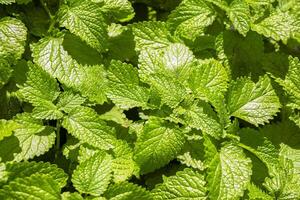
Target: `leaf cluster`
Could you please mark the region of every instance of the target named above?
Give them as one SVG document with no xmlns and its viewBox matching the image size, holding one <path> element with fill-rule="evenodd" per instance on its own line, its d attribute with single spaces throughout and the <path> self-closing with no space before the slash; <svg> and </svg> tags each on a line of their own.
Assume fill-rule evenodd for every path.
<svg viewBox="0 0 300 200">
<path fill-rule="evenodd" d="M 70 0 L 0 0 L 0 199 L 15 200 L 70 200 L 95 199 L 129 200 L 206 199 L 218 200 L 253 199 L 300 199 L 300 4 L 297 0 Z"/>
</svg>

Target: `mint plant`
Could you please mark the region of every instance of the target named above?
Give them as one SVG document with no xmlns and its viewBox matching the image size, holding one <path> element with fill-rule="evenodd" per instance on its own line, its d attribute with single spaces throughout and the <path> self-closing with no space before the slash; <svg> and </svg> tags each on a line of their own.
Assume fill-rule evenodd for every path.
<svg viewBox="0 0 300 200">
<path fill-rule="evenodd" d="M 214 200 L 257 199 L 300 199 L 300 4 L 297 0 L 62 0 L 0 0 L 0 199 L 15 200 L 72 200 L 89 199 L 100 200 L 111 199 L 126 200 L 209 199 Z"/>
</svg>

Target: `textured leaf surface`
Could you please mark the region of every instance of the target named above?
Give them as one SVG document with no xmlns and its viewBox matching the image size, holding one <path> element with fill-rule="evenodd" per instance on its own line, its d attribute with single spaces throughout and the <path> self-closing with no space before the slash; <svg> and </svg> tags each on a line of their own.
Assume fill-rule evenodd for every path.
<svg viewBox="0 0 300 200">
<path fill-rule="evenodd" d="M 113 149 L 114 157 L 115 157 L 113 161 L 112 160 L 113 175 L 113 179 L 115 183 L 117 183 L 125 181 L 131 177 L 133 175 L 134 175 L 138 174 L 139 170 L 139 168 L 136 163 L 133 159 L 133 149 L 124 141 L 119 140 L 116 145 L 117 146 Z"/>
<path fill-rule="evenodd" d="M 0 3 L 1 4 L 8 5 L 16 2 L 14 1 L 16 0 L 1 0 Z"/>
<path fill-rule="evenodd" d="M 250 29 L 250 11 L 249 7 L 246 2 L 243 1 L 245 0 L 234 0 L 230 5 L 230 6 L 227 12 L 229 18 L 232 22 L 234 27 L 236 28 L 238 32 L 244 36 L 246 36 L 247 33 Z"/>
<path fill-rule="evenodd" d="M 140 51 L 146 48 L 156 49 L 160 49 L 166 47 L 171 43 L 170 39 L 172 38 L 164 22 L 140 22 L 142 23 L 137 23 L 132 25 L 132 29 L 134 37 L 134 39 L 136 43 L 136 47 L 135 47 L 137 51 Z"/>
<path fill-rule="evenodd" d="M 193 67 L 191 74 L 188 80 L 189 84 L 189 86 L 195 94 L 195 95 L 199 96 L 203 96 L 203 91 L 208 90 L 212 93 L 219 93 L 221 94 L 225 92 L 228 86 L 228 84 L 229 78 L 225 68 L 221 63 L 216 60 L 212 59 L 208 59 L 210 60 L 204 60 L 200 62 L 199 62 L 194 66 Z"/>
<path fill-rule="evenodd" d="M 44 175 L 42 174 L 47 175 L 53 178 L 60 187 L 64 187 L 66 184 L 68 178 L 67 176 L 62 169 L 59 168 L 55 165 L 45 162 L 29 162 L 25 161 L 27 162 L 14 163 L 10 163 L 6 165 L 6 170 L 9 174 L 8 181 L 10 181 L 14 180 L 18 178 L 25 178 L 35 174 Z"/>
<path fill-rule="evenodd" d="M 203 151 L 203 145 L 201 142 L 203 141 L 195 140 L 187 140 L 182 150 L 181 155 L 179 155 L 177 156 L 177 160 L 181 162 L 183 164 L 189 167 L 203 171 L 205 169 Z"/>
<path fill-rule="evenodd" d="M 290 151 L 287 149 L 286 145 L 281 145 L 279 160 L 279 164 L 275 167 L 274 166 L 273 171 L 270 172 L 271 178 L 267 177 L 264 184 L 265 188 L 269 191 L 272 196 L 281 199 L 299 199 L 300 197 L 300 193 L 298 188 L 300 187 L 300 176 L 296 169 L 295 171 L 293 160 L 289 160 L 289 155 Z"/>
<path fill-rule="evenodd" d="M 54 78 L 56 78 L 62 83 L 69 87 L 81 92 L 83 95 L 88 97 L 91 101 L 95 101 L 101 104 L 106 101 L 105 92 L 106 84 L 105 73 L 102 67 L 97 65 L 91 66 L 84 66 L 80 65 L 77 61 L 70 56 L 63 46 L 63 37 L 56 38 L 50 37 L 45 37 L 38 42 L 32 45 L 33 57 L 36 64 L 47 72 Z"/>
<path fill-rule="evenodd" d="M 298 174 L 300 174 L 300 150 L 298 149 L 291 148 L 290 146 L 283 144 L 281 144 L 280 155 L 283 159 L 290 160 L 293 164 L 294 172 Z"/>
<path fill-rule="evenodd" d="M 260 199 L 265 200 L 270 200 L 274 199 L 259 188 L 253 184 L 249 184 L 248 189 L 249 193 L 248 194 L 250 200 Z"/>
<path fill-rule="evenodd" d="M 157 118 L 153 118 L 146 123 L 142 133 L 139 136 L 135 148 L 135 160 L 141 168 L 141 173 L 146 173 L 154 171 L 156 169 L 161 167 L 165 165 L 171 160 L 179 153 L 182 148 L 184 144 L 184 136 L 179 129 L 175 126 L 166 122 L 161 119 Z"/>
<path fill-rule="evenodd" d="M 251 173 L 251 160 L 248 158 L 246 158 L 242 150 L 238 147 L 232 144 L 227 144 L 221 148 L 220 153 L 216 154 L 210 164 L 208 171 L 208 178 L 207 176 L 209 195 L 211 199 L 237 199 L 242 196 L 247 185 L 250 181 Z"/>
<path fill-rule="evenodd" d="M 57 38 L 47 37 L 42 39 L 36 44 L 32 45 L 32 49 L 33 53 L 32 55 L 36 64 L 41 67 L 53 77 L 57 79 L 68 86 L 73 87 L 78 86 L 83 75 L 82 71 L 82 67 L 74 60 L 72 58 L 64 49 L 62 43 L 64 38 Z"/>
<path fill-rule="evenodd" d="M 38 66 L 30 64 L 29 72 L 27 75 L 27 80 L 23 86 L 21 86 L 19 91 L 21 95 L 35 107 L 34 111 L 34 115 L 38 118 L 47 119 L 57 119 L 62 117 L 63 115 L 56 107 L 52 102 L 58 97 L 59 93 L 59 89 L 58 84 L 55 79 L 54 79 L 47 73 L 43 69 Z"/>
<path fill-rule="evenodd" d="M 151 196 L 150 192 L 143 188 L 135 184 L 126 182 L 122 182 L 122 183 L 111 185 L 105 193 L 104 196 L 109 199 L 114 200 L 141 200 L 139 199 L 148 200 L 152 200 L 152 196 Z"/>
<path fill-rule="evenodd" d="M 112 61 L 109 70 L 108 79 L 109 77 L 109 90 L 107 94 L 110 99 L 118 106 L 123 109 L 127 109 L 135 107 L 146 107 L 149 96 L 149 92 L 147 88 L 141 86 L 139 82 L 138 71 L 131 65 L 122 63 L 118 61 Z"/>
<path fill-rule="evenodd" d="M 3 17 L 5 18 L 0 19 L 0 57 L 8 57 L 8 58 L 12 57 L 12 59 L 20 59 L 25 50 L 24 46 L 27 38 L 27 29 L 23 23 L 19 20 L 14 18 L 7 17 Z"/>
<path fill-rule="evenodd" d="M 77 89 L 81 92 L 83 96 L 88 97 L 89 100 L 95 102 L 99 104 L 103 104 L 106 100 L 106 95 L 105 95 L 107 88 L 106 72 L 103 68 L 103 66 L 95 65 L 93 66 L 85 66 L 82 73 L 85 74 L 81 77 L 83 78 L 80 80 L 80 85 Z"/>
<path fill-rule="evenodd" d="M 193 169 L 186 168 L 185 170 L 178 172 L 177 172 L 175 176 L 168 177 L 164 179 L 164 183 L 161 184 L 156 187 L 152 192 L 154 199 L 160 200 L 175 199 L 181 200 L 196 199 L 207 199 L 206 194 L 206 190 L 204 176 L 198 172 L 191 170 Z"/>
<path fill-rule="evenodd" d="M 96 196 L 100 196 L 106 189 L 110 181 L 111 177 L 111 171 L 112 157 L 106 153 L 100 152 L 101 153 L 97 153 L 85 161 L 79 164 L 79 165 L 74 172 L 72 176 L 72 182 L 74 186 L 79 192 L 89 194 Z"/>
<path fill-rule="evenodd" d="M 78 36 L 89 45 L 95 48 L 99 51 L 105 50 L 107 43 L 107 32 L 106 30 L 107 26 L 102 15 L 101 5 L 88 0 L 84 0 L 82 1 L 76 1 L 72 2 L 70 6 L 65 5 L 61 7 L 60 12 L 59 10 L 60 25 L 70 30 L 70 32 Z"/>
<path fill-rule="evenodd" d="M 106 123 L 100 119 L 98 114 L 92 109 L 87 107 L 76 107 L 64 118 L 63 125 L 68 131 L 72 135 L 80 140 L 80 141 L 85 142 L 95 147 L 102 149 L 108 149 L 114 147 L 114 140 L 115 142 L 114 132 L 112 128 L 106 125 Z"/>
<path fill-rule="evenodd" d="M 298 109 L 300 104 L 300 63 L 298 58 L 289 57 L 289 68 L 287 73 L 284 79 L 277 79 L 277 80 L 283 87 L 286 92 L 290 95 L 289 99 L 290 101 L 288 105 L 293 108 L 296 109 Z"/>
<path fill-rule="evenodd" d="M 263 124 L 269 121 L 279 111 L 280 105 L 279 100 L 275 92 L 272 87 L 270 79 L 266 76 L 260 78 L 256 84 L 247 78 L 239 78 L 236 82 L 232 82 L 229 88 L 227 95 L 227 106 L 231 116 L 234 116 L 242 119 L 257 126 L 260 124 Z"/>
<path fill-rule="evenodd" d="M 96 0 L 105 4 L 101 7 L 101 10 L 108 14 L 113 16 L 118 20 L 122 22 L 131 20 L 134 16 L 134 12 L 133 8 L 128 0 Z"/>
<path fill-rule="evenodd" d="M 42 122 L 41 120 L 37 120 L 31 117 L 29 113 L 24 113 L 17 115 L 15 121 L 20 125 L 14 132 L 14 136 L 17 137 L 19 144 L 20 152 L 13 156 L 15 161 L 27 160 L 32 158 L 43 154 L 46 152 L 54 145 L 56 136 L 54 131 L 52 128 L 43 126 Z M 14 148 L 19 149 L 15 146 Z"/>
<path fill-rule="evenodd" d="M 77 107 L 78 107 L 85 102 L 85 99 L 78 94 L 75 94 L 71 91 L 66 91 L 63 93 L 61 93 L 60 97 L 59 95 L 59 100 L 56 106 L 61 110 L 62 110 L 68 113 L 70 112 Z"/>
<path fill-rule="evenodd" d="M 160 96 L 162 100 L 162 103 L 167 105 L 171 107 L 176 107 L 184 98 L 187 93 L 186 89 L 185 88 L 178 80 L 174 79 L 174 77 L 167 74 L 154 74 L 149 81 L 150 81 L 150 85 L 157 91 Z"/>
<path fill-rule="evenodd" d="M 216 138 L 219 138 L 222 134 L 223 131 L 221 126 L 218 121 L 217 117 L 213 111 L 210 105 L 205 102 L 200 102 L 199 104 L 195 103 L 192 105 L 185 108 L 181 108 L 177 109 L 178 114 L 181 115 L 184 120 L 184 123 L 188 126 L 192 128 L 195 128 L 202 131 L 203 133 L 208 134 Z"/>
<path fill-rule="evenodd" d="M 277 12 L 273 12 L 270 16 L 266 18 L 258 24 L 254 24 L 252 27 L 253 30 L 267 37 L 271 38 L 275 40 L 281 40 L 285 43 L 286 43 L 288 39 L 292 37 L 298 32 L 299 32 L 300 19 L 298 19 L 293 15 L 287 12 L 283 12 L 278 10 Z"/>
<path fill-rule="evenodd" d="M 4 198 L 11 199 L 19 200 L 30 199 L 40 199 L 55 200 L 60 199 L 60 187 L 59 185 L 54 179 L 47 175 L 41 174 L 35 174 L 31 176 L 26 178 L 21 179 L 17 179 L 9 183 L 9 185 L 4 186 L 4 187 L 0 192 L 0 197 L 2 194 Z"/>
<path fill-rule="evenodd" d="M 178 43 L 174 43 L 165 48 L 161 50 L 147 49 L 141 51 L 139 58 L 139 68 L 140 68 L 139 72 L 141 77 L 143 81 L 147 82 L 147 81 L 151 80 L 152 74 L 168 74 L 174 77 L 174 79 L 179 79 L 179 81 L 184 82 L 188 79 L 194 66 L 195 61 L 193 53 L 188 47 L 182 44 Z"/>
<path fill-rule="evenodd" d="M 169 17 L 168 22 L 170 25 L 175 31 L 175 33 L 181 36 L 188 38 L 194 39 L 199 35 L 204 32 L 204 28 L 212 24 L 215 18 L 215 16 L 212 8 L 205 3 L 207 2 L 200 0 L 184 0 L 171 14 Z"/>
<path fill-rule="evenodd" d="M 124 127 L 129 127 L 129 125 L 133 122 L 127 118 L 123 110 L 116 106 L 115 105 L 112 109 L 105 113 L 101 115 L 100 114 L 100 118 L 106 121 L 113 121 L 123 126 Z"/>
<path fill-rule="evenodd" d="M 164 68 L 174 73 L 179 79 L 183 81 L 188 78 L 191 70 L 193 66 L 192 65 L 194 60 L 194 56 L 192 51 L 191 51 L 184 45 L 179 43 L 175 43 L 170 45 L 165 49 L 164 50 L 164 54 L 162 58 L 162 64 Z"/>
</svg>

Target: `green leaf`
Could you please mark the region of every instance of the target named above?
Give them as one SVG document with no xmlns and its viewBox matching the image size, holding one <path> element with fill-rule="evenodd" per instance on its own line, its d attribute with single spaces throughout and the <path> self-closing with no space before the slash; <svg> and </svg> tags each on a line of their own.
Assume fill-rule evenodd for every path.
<svg viewBox="0 0 300 200">
<path fill-rule="evenodd" d="M 288 106 L 289 106 L 294 109 L 298 109 L 300 104 L 300 74 L 299 76 L 300 70 L 300 63 L 298 58 L 296 57 L 294 58 L 290 56 L 289 59 L 289 68 L 287 73 L 284 79 L 276 79 L 283 87 L 283 88 L 287 93 L 289 96 L 289 101 Z"/>
<path fill-rule="evenodd" d="M 215 19 L 215 14 L 213 10 L 205 1 L 201 0 L 185 0 L 169 15 L 168 22 L 177 35 L 190 39 L 194 40 L 198 36 L 204 33 L 205 28 L 212 24 Z"/>
<path fill-rule="evenodd" d="M 111 15 L 119 21 L 122 22 L 129 21 L 133 18 L 135 14 L 133 8 L 128 0 L 97 0 L 97 2 L 105 3 L 104 4 L 101 8 L 101 10 L 105 13 L 109 15 Z"/>
<path fill-rule="evenodd" d="M 204 176 L 198 172 L 194 171 L 189 168 L 187 168 L 182 171 L 177 172 L 175 176 L 173 176 L 165 178 L 163 183 L 156 186 L 152 193 L 155 200 L 160 200 L 175 199 L 182 200 L 195 199 L 202 200 L 207 199 L 206 194 L 207 189 L 206 191 Z"/>
<path fill-rule="evenodd" d="M 270 173 L 271 177 L 270 179 L 269 177 L 265 179 L 265 183 L 263 184 L 265 187 L 270 193 L 274 198 L 283 199 L 299 199 L 300 197 L 299 186 L 300 188 L 300 175 L 295 169 L 293 163 L 293 161 L 289 159 L 289 155 L 290 151 L 286 150 L 286 146 L 285 145 L 281 145 L 279 161 L 279 164 L 275 167 L 274 167 L 272 172 Z"/>
<path fill-rule="evenodd" d="M 61 27 L 65 27 L 70 30 L 70 32 L 78 36 L 89 45 L 94 48 L 101 52 L 106 49 L 108 36 L 107 35 L 107 25 L 102 15 L 101 5 L 88 0 L 84 0 L 82 1 L 74 1 L 69 4 L 71 5 L 64 5 L 60 8 L 59 13 L 59 21 Z"/>
<path fill-rule="evenodd" d="M 300 19 L 297 19 L 297 17 L 293 15 L 288 12 L 283 12 L 278 9 L 276 12 L 271 13 L 269 17 L 266 18 L 260 22 L 252 25 L 252 29 L 260 34 L 264 35 L 266 37 L 271 38 L 277 41 L 282 40 L 285 44 L 289 38 L 292 38 L 299 32 L 300 28 Z"/>
<path fill-rule="evenodd" d="M 1 4 L 8 5 L 16 2 L 14 1 L 16 0 L 1 0 L 0 3 Z"/>
<path fill-rule="evenodd" d="M 200 101 L 199 103 L 195 102 L 194 104 L 182 108 L 180 107 L 173 112 L 180 114 L 179 115 L 184 119 L 183 123 L 187 126 L 200 130 L 205 134 L 208 134 L 216 138 L 218 138 L 222 135 L 223 131 L 221 126 L 218 121 L 218 119 L 212 108 L 208 103 Z"/>
<path fill-rule="evenodd" d="M 211 199 L 237 199 L 242 196 L 246 188 L 250 181 L 252 171 L 251 168 L 251 160 L 244 155 L 242 149 L 232 144 L 227 144 L 221 148 L 220 153 L 215 154 L 215 155 L 209 166 L 208 170 L 208 174 L 207 178 L 208 184 L 209 195 Z"/>
<path fill-rule="evenodd" d="M 91 157 L 98 153 L 100 150 L 97 148 L 95 148 L 87 144 L 82 144 L 77 147 L 79 147 L 79 153 L 78 158 L 77 158 L 79 163 L 82 163 L 89 159 Z M 80 144 L 80 142 L 78 143 Z"/>
<path fill-rule="evenodd" d="M 63 170 L 54 165 L 47 162 L 38 162 L 32 161 L 34 162 L 30 162 L 24 161 L 26 162 L 14 163 L 8 163 L 6 166 L 6 170 L 9 174 L 8 178 L 8 182 L 15 180 L 18 178 L 25 178 L 31 176 L 35 174 L 43 175 L 47 175 L 53 178 L 56 182 L 61 188 L 65 186 L 67 181 L 68 177 L 64 172 Z"/>
<path fill-rule="evenodd" d="M 265 123 L 272 119 L 274 115 L 278 112 L 281 106 L 278 98 L 271 84 L 270 80 L 268 76 L 263 76 L 265 77 L 261 77 L 257 83 L 252 82 L 249 78 L 241 78 L 231 83 L 227 95 L 227 104 L 228 110 L 231 116 L 237 117 L 257 126 Z"/>
<path fill-rule="evenodd" d="M 113 121 L 121 125 L 126 128 L 129 127 L 132 122 L 131 120 L 127 119 L 127 118 L 122 109 L 121 109 L 116 106 L 115 105 L 112 109 L 105 113 L 101 115 L 100 114 L 100 118 L 106 121 Z"/>
<path fill-rule="evenodd" d="M 180 80 L 181 82 L 185 82 L 189 77 L 194 66 L 195 62 L 193 52 L 189 50 L 189 48 L 182 44 L 178 43 L 174 43 L 165 48 L 161 50 L 147 49 L 141 51 L 139 58 L 139 68 L 140 68 L 139 72 L 141 76 L 142 80 L 146 82 L 151 79 L 152 74 L 157 74 L 161 73 L 164 74 L 166 73 L 171 75 L 175 78 Z"/>
<path fill-rule="evenodd" d="M 235 0 L 233 1 L 232 1 L 227 11 L 227 14 L 233 25 L 238 32 L 244 36 L 246 36 L 248 31 L 250 30 L 250 11 L 249 7 L 246 2 L 243 1 L 245 0 Z"/>
<path fill-rule="evenodd" d="M 0 191 L 0 197 L 5 197 L 5 199 L 23 200 L 26 199 L 39 199 L 56 200 L 60 199 L 60 189 L 61 191 L 59 184 L 50 176 L 43 174 L 34 174 L 34 175 L 24 178 L 18 178 L 13 181 L 10 182 L 9 185 L 4 186 Z"/>
<path fill-rule="evenodd" d="M 77 107 L 67 114 L 69 115 L 65 117 L 64 116 L 63 125 L 68 131 L 72 135 L 78 139 L 82 142 L 85 142 L 95 147 L 102 149 L 109 149 L 114 147 L 115 135 L 114 131 L 111 127 L 107 126 L 105 122 L 101 120 L 99 116 L 93 109 L 86 107 Z"/>
<path fill-rule="evenodd" d="M 61 194 L 61 199 L 64 200 L 83 200 L 83 197 L 78 193 L 63 192 L 65 193 Z"/>
<path fill-rule="evenodd" d="M 47 13 L 42 7 L 29 6 L 21 5 L 19 4 L 27 4 L 33 1 L 31 0 L 16 0 L 16 3 L 20 5 L 17 6 L 21 6 L 24 8 L 22 12 L 23 12 L 23 14 L 21 18 L 24 22 L 25 23 L 29 33 L 33 34 L 35 36 L 40 37 L 44 37 L 47 33 L 50 23 L 49 15 Z M 31 5 L 33 4 L 28 4 Z"/>
<path fill-rule="evenodd" d="M 106 189 L 110 181 L 112 169 L 111 170 L 112 161 L 112 157 L 109 155 L 103 152 L 99 152 L 94 155 L 85 161 L 79 164 L 72 176 L 72 182 L 74 186 L 79 192 L 89 194 L 96 196 L 100 196 Z"/>
<path fill-rule="evenodd" d="M 0 154 L 1 162 L 3 163 L 5 162 L 14 160 L 14 156 L 21 152 L 22 149 L 21 148 L 19 145 L 19 141 L 17 137 L 13 135 L 9 136 L 11 137 L 6 137 L 2 140 L 0 142 L 1 149 Z"/>
<path fill-rule="evenodd" d="M 93 65 L 95 66 L 85 66 L 83 69 L 83 74 L 84 74 L 81 78 L 80 83 L 81 83 L 79 87 L 77 88 L 82 94 L 84 96 L 88 97 L 90 101 L 93 101 L 99 104 L 103 104 L 107 99 L 105 93 L 107 89 L 107 83 L 106 76 L 105 78 L 106 73 L 102 66 L 98 65 Z"/>
<path fill-rule="evenodd" d="M 244 128 L 239 131 L 240 140 L 243 145 L 240 146 L 242 147 L 255 155 L 270 169 L 278 163 L 278 158 L 279 152 L 276 148 L 268 138 L 264 137 L 260 132 L 253 129 L 248 128 Z"/>
<path fill-rule="evenodd" d="M 113 177 L 114 182 L 117 183 L 128 180 L 132 175 L 137 175 L 138 177 L 139 168 L 136 163 L 133 159 L 133 149 L 129 146 L 127 142 L 119 140 L 118 141 L 116 145 L 116 146 L 113 150 L 114 160 L 112 161 Z"/>
<path fill-rule="evenodd" d="M 280 155 L 283 159 L 286 159 L 292 161 L 295 172 L 296 173 L 300 175 L 300 150 L 292 148 L 287 145 L 283 144 L 281 144 Z"/>
<path fill-rule="evenodd" d="M 56 105 L 59 109 L 63 111 L 68 113 L 70 112 L 77 107 L 78 107 L 85 102 L 85 98 L 82 97 L 78 94 L 74 94 L 74 92 L 70 90 L 69 90 L 60 94 L 58 103 Z"/>
<path fill-rule="evenodd" d="M 148 83 L 160 96 L 162 101 L 162 104 L 165 104 L 173 108 L 177 106 L 180 102 L 182 102 L 184 98 L 187 94 L 187 91 L 185 87 L 173 76 L 169 74 L 153 74 L 150 79 Z"/>
<path fill-rule="evenodd" d="M 25 50 L 24 46 L 25 46 L 26 41 L 27 37 L 27 29 L 23 23 L 19 20 L 14 18 L 9 17 L 5 17 L 0 19 L 0 57 L 9 58 L 13 60 L 15 60 L 20 59 Z"/>
<path fill-rule="evenodd" d="M 4 137 L 10 137 L 8 136 L 12 135 L 13 131 L 19 127 L 17 123 L 11 120 L 8 120 L 0 119 L 0 141 L 3 140 Z"/>
<path fill-rule="evenodd" d="M 143 188 L 135 184 L 127 182 L 124 182 L 116 184 L 110 186 L 106 192 L 105 191 L 104 195 L 107 199 L 114 200 L 152 200 L 152 198 L 150 192 Z"/>
<path fill-rule="evenodd" d="M 98 65 L 103 63 L 103 56 L 95 49 L 86 44 L 86 42 L 82 41 L 81 38 L 67 31 L 64 32 L 64 37 L 62 45 L 63 45 L 64 50 L 66 50 L 70 56 L 76 60 L 80 65 Z"/>
<path fill-rule="evenodd" d="M 129 60 L 135 56 L 136 56 L 135 47 L 134 37 L 132 33 L 132 30 L 127 26 L 123 26 L 119 24 L 112 23 L 108 28 L 109 42 L 109 52 L 112 59 L 117 59 L 123 61 Z"/>
<path fill-rule="evenodd" d="M 177 156 L 177 160 L 181 162 L 183 164 L 189 167 L 203 171 L 205 168 L 203 160 L 204 160 L 203 151 L 204 153 L 204 147 L 201 142 L 202 141 L 196 140 L 194 140 L 190 139 L 192 140 L 187 140 L 182 150 L 181 154 Z"/>
<path fill-rule="evenodd" d="M 119 61 L 112 61 L 110 66 L 108 75 L 109 83 L 109 89 L 107 92 L 108 97 L 119 107 L 123 109 L 127 109 L 135 107 L 146 107 L 149 96 L 149 92 L 148 89 L 140 85 L 139 81 L 138 72 L 132 65 L 126 64 Z"/>
<path fill-rule="evenodd" d="M 194 66 L 194 57 L 192 52 L 185 46 L 179 43 L 175 43 L 170 45 L 162 50 L 146 49 L 141 51 L 139 58 L 139 73 L 141 77 L 142 81 L 148 84 L 152 87 L 155 92 L 159 94 L 163 104 L 165 104 L 171 107 L 176 107 L 183 99 L 186 96 L 187 92 L 186 88 L 183 85 L 189 77 L 192 70 Z"/>
<path fill-rule="evenodd" d="M 245 0 L 249 5 L 256 6 L 264 6 L 271 5 L 272 2 L 274 2 L 274 0 Z"/>
<path fill-rule="evenodd" d="M 211 93 L 213 94 L 217 93 L 222 94 L 227 90 L 229 78 L 225 68 L 219 61 L 213 59 L 209 59 L 207 60 L 199 61 L 198 60 L 197 65 L 193 66 L 193 67 L 192 71 L 188 80 L 189 86 L 195 94 L 195 95 L 200 97 L 204 96 L 203 91 L 207 90 Z"/>
<path fill-rule="evenodd" d="M 259 188 L 253 184 L 249 184 L 248 187 L 248 191 L 249 191 L 248 195 L 250 200 L 272 200 L 274 199 Z"/>
<path fill-rule="evenodd" d="M 63 37 L 55 38 L 45 37 L 37 43 L 32 45 L 33 57 L 36 64 L 42 68 L 47 72 L 54 78 L 56 78 L 62 83 L 69 87 L 71 87 L 75 90 L 80 91 L 83 95 L 88 97 L 91 101 L 95 101 L 100 104 L 106 101 L 105 93 L 106 85 L 105 73 L 102 66 L 95 65 L 93 66 L 82 66 L 75 61 L 64 49 L 62 44 L 63 42 Z"/>
<path fill-rule="evenodd" d="M 135 50 L 140 51 L 147 48 L 154 49 L 159 49 L 167 47 L 172 41 L 172 37 L 168 30 L 166 25 L 164 22 L 154 21 L 150 21 L 148 22 L 144 22 L 136 23 L 132 25 L 131 26 L 134 37 L 134 38 L 136 45 Z"/>
<path fill-rule="evenodd" d="M 175 43 L 170 45 L 165 49 L 164 50 L 164 54 L 162 58 L 162 64 L 164 68 L 172 72 L 182 81 L 183 81 L 189 77 L 192 66 L 194 60 L 194 56 L 192 51 L 191 51 L 184 45 L 179 43 Z"/>
<path fill-rule="evenodd" d="M 143 174 L 151 172 L 165 165 L 169 162 L 176 157 L 183 147 L 185 138 L 181 130 L 172 124 L 164 121 L 159 118 L 150 118 L 145 125 L 142 133 L 138 137 L 135 147 L 135 153 L 134 158 L 136 162 L 137 162 L 141 169 L 141 173 Z"/>
<path fill-rule="evenodd" d="M 37 43 L 33 44 L 31 47 L 32 51 L 32 55 L 36 64 L 50 74 L 53 78 L 57 78 L 61 82 L 66 85 L 70 87 L 74 87 L 79 86 L 83 75 L 82 68 L 64 49 L 62 44 L 63 42 L 63 37 L 56 38 L 50 37 L 46 37 L 42 39 Z"/>
<path fill-rule="evenodd" d="M 48 119 L 57 119 L 62 118 L 63 115 L 56 107 L 52 102 L 58 97 L 59 93 L 59 88 L 58 84 L 54 78 L 50 77 L 50 75 L 38 66 L 29 63 L 29 71 L 27 74 L 27 80 L 23 86 L 20 86 L 19 92 L 25 100 L 31 103 L 35 106 L 34 113 L 35 117 L 39 118 Z"/>
<path fill-rule="evenodd" d="M 166 72 L 168 71 L 163 64 L 162 58 L 164 53 L 164 51 L 162 50 L 153 49 L 149 48 L 142 49 L 139 55 L 138 65 L 139 69 L 139 74 L 141 78 L 142 81 L 147 82 L 151 77 L 151 75 L 157 73 L 162 72 Z M 165 48 L 169 47 L 166 44 Z"/>
<path fill-rule="evenodd" d="M 53 128 L 44 126 L 41 120 L 34 119 L 29 113 L 21 113 L 23 114 L 18 114 L 14 120 L 16 122 L 20 125 L 18 128 L 14 130 L 14 137 L 17 137 L 18 143 L 13 146 L 16 150 L 20 148 L 20 152 L 14 154 L 14 160 L 16 161 L 27 160 L 45 153 L 54 145 L 56 136 Z M 5 140 L 2 141 L 5 142 Z"/>
<path fill-rule="evenodd" d="M 281 143 L 283 143 L 298 149 L 300 146 L 300 130 L 298 126 L 291 121 L 289 120 L 285 120 L 280 122 L 266 125 L 259 130 L 262 135 L 266 137 L 274 144 L 278 150 L 279 148 Z"/>
<path fill-rule="evenodd" d="M 262 36 L 254 32 L 249 31 L 247 35 L 248 36 L 244 37 L 236 32 L 231 31 L 227 30 L 217 36 L 215 47 L 216 46 L 218 54 L 218 58 L 222 60 L 222 64 L 226 69 L 228 74 L 231 79 L 235 79 L 242 76 L 251 76 L 253 80 L 258 80 L 260 76 L 264 74 L 262 62 L 261 62 L 265 57 L 265 49 L 263 38 Z"/>
</svg>

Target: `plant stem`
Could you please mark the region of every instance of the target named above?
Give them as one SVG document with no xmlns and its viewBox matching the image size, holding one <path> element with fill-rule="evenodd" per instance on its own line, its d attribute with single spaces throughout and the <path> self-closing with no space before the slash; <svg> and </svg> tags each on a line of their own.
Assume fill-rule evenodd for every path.
<svg viewBox="0 0 300 200">
<path fill-rule="evenodd" d="M 57 120 L 56 127 L 56 144 L 55 155 L 55 159 L 57 159 L 60 149 L 60 132 L 61 124 L 60 120 Z"/>
<path fill-rule="evenodd" d="M 56 23 L 56 16 L 54 16 L 51 20 L 51 22 L 48 29 L 48 33 L 50 33 L 53 29 Z"/>
<path fill-rule="evenodd" d="M 44 0 L 40 0 L 40 2 L 46 12 L 49 16 L 51 20 L 55 17 L 51 14 L 51 13 L 48 7 L 47 6 L 46 2 Z"/>
</svg>

